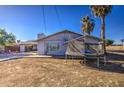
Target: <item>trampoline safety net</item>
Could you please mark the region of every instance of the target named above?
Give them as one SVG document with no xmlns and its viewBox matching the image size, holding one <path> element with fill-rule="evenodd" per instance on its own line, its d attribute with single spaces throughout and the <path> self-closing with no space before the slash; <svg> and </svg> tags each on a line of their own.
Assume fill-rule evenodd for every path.
<svg viewBox="0 0 124 93">
<path fill-rule="evenodd" d="M 67 45 L 67 49 L 66 50 L 65 55 L 76 56 L 92 55 L 94 55 L 102 54 L 102 50 L 101 52 L 102 48 L 101 50 L 102 46 L 99 42 L 97 43 L 95 43 L 91 42 L 93 43 L 84 42 L 84 40 L 71 40 L 73 41 L 69 41 Z"/>
</svg>

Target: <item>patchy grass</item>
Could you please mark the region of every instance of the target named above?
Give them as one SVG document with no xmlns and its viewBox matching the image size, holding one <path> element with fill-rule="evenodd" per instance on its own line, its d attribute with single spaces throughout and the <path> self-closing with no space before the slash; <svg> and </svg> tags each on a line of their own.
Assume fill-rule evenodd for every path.
<svg viewBox="0 0 124 93">
<path fill-rule="evenodd" d="M 41 86 L 42 87 L 55 87 L 60 86 L 58 87 L 69 86 L 77 87 L 86 86 L 124 86 L 124 73 L 119 73 L 104 71 L 99 71 L 98 69 L 94 69 L 90 67 L 86 66 L 82 66 L 79 64 L 79 60 L 73 64 L 72 62 L 65 63 L 65 61 L 64 59 L 46 58 L 22 58 L 24 59 L 19 59 L 6 61 L 4 62 L 0 62 L 0 86 L 22 87 L 30 87 L 32 86 L 37 87 Z"/>
</svg>

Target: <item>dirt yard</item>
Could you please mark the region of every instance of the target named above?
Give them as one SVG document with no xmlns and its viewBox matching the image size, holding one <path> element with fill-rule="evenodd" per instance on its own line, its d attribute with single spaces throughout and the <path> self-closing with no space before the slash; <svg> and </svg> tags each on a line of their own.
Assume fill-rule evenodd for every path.
<svg viewBox="0 0 124 93">
<path fill-rule="evenodd" d="M 57 87 L 57 86 L 61 87 L 65 86 L 69 87 L 71 86 L 75 87 L 88 86 L 123 86 L 124 88 L 124 74 L 123 70 L 122 73 L 118 72 L 114 72 L 103 70 L 99 70 L 95 68 L 88 66 L 82 66 L 79 62 L 79 60 L 75 61 L 74 60 L 75 64 L 69 61 L 66 64 L 64 59 L 46 58 L 22 58 L 24 59 L 19 59 L 11 60 L 3 62 L 0 62 L 0 86 L 3 87 L 7 86 L 12 87 L 40 87 L 38 86 L 45 87 Z"/>
<path fill-rule="evenodd" d="M 117 51 L 121 52 L 121 50 L 124 54 L 124 46 L 108 46 L 105 48 L 109 51 Z"/>
</svg>

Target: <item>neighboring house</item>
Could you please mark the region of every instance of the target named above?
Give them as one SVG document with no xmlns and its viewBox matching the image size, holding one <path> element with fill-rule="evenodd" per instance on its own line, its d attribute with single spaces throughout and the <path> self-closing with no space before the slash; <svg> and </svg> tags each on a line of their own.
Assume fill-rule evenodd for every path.
<svg viewBox="0 0 124 93">
<path fill-rule="evenodd" d="M 15 43 L 17 44 L 5 46 L 5 52 L 19 52 L 20 51 L 20 47 L 18 43 Z"/>
<path fill-rule="evenodd" d="M 121 39 L 122 43 L 123 47 L 124 45 L 124 39 Z"/>
<path fill-rule="evenodd" d="M 37 51 L 37 40 L 27 40 L 29 41 L 21 42 L 22 41 L 19 42 L 20 48 L 20 52 L 26 52 L 33 51 Z M 42 33 L 38 34 L 37 35 L 37 39 L 41 39 L 45 37 L 46 36 Z"/>
<path fill-rule="evenodd" d="M 37 51 L 37 42 L 32 40 L 33 41 L 29 40 L 31 41 L 20 42 L 19 46 L 20 44 L 20 52 L 26 52 L 33 51 Z"/>
</svg>

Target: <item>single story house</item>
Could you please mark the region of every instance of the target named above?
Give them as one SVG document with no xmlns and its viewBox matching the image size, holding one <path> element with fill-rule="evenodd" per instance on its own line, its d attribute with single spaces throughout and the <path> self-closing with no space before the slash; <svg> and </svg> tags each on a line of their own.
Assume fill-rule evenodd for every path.
<svg viewBox="0 0 124 93">
<path fill-rule="evenodd" d="M 37 42 L 35 40 L 31 40 L 29 41 L 21 42 L 19 43 L 20 47 L 20 52 L 26 52 L 33 51 L 37 51 Z"/>
<path fill-rule="evenodd" d="M 24 42 L 20 41 L 19 44 L 20 48 L 20 52 L 24 52 L 37 51 L 37 43 L 38 45 L 37 40 L 29 40 L 27 41 L 22 41 Z M 37 35 L 37 39 L 41 39 L 45 37 L 45 34 L 44 33 L 40 33 L 38 34 Z"/>
<path fill-rule="evenodd" d="M 65 55 L 66 50 L 67 48 L 67 44 L 65 44 L 65 42 L 75 39 L 76 39 L 83 36 L 83 35 L 78 33 L 67 30 L 63 30 L 65 31 L 58 32 L 56 33 L 45 37 L 37 40 L 37 50 L 38 54 L 47 55 Z M 93 43 L 99 42 L 99 39 L 95 37 L 91 36 L 88 36 L 87 38 L 87 42 L 93 42 L 91 43 L 95 42 Z"/>
</svg>

